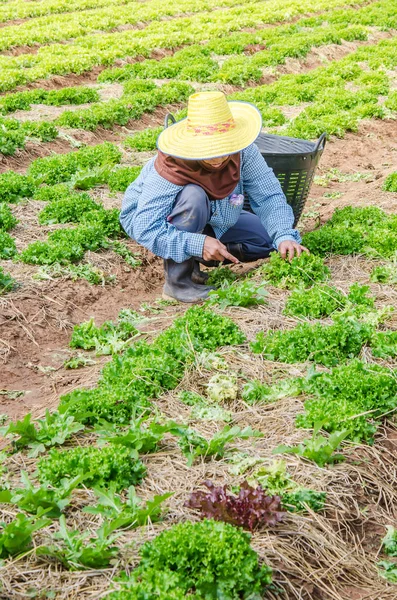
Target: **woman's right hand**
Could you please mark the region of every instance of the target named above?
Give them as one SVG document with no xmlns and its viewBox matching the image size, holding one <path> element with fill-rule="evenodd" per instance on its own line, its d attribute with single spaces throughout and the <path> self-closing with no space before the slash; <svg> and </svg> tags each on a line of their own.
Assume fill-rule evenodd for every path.
<svg viewBox="0 0 397 600">
<path fill-rule="evenodd" d="M 204 243 L 203 252 L 202 258 L 206 261 L 216 260 L 222 262 L 226 259 L 236 264 L 239 263 L 239 260 L 228 252 L 226 246 L 217 239 L 209 236 L 206 236 Z"/>
</svg>

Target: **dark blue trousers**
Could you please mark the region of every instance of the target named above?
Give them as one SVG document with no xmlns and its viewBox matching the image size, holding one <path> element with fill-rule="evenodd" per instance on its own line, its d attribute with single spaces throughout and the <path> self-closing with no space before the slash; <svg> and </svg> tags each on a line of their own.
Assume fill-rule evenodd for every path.
<svg viewBox="0 0 397 600">
<path fill-rule="evenodd" d="M 236 224 L 231 227 L 219 240 L 226 245 L 230 253 L 243 262 L 249 262 L 268 257 L 274 249 L 270 238 L 257 215 L 243 210 Z M 172 212 L 167 219 L 178 229 L 195 233 L 202 233 L 215 238 L 214 232 L 209 223 L 211 216 L 210 201 L 205 191 L 199 186 L 195 184 L 187 184 L 178 194 Z"/>
</svg>

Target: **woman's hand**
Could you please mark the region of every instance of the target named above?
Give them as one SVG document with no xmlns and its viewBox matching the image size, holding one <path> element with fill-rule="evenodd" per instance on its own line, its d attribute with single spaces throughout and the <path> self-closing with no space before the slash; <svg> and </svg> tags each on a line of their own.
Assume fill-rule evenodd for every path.
<svg viewBox="0 0 397 600">
<path fill-rule="evenodd" d="M 240 261 L 228 252 L 226 246 L 217 239 L 209 236 L 206 236 L 204 243 L 203 252 L 202 258 L 207 261 L 215 260 L 223 262 L 226 258 L 227 259 L 236 264 Z"/>
<path fill-rule="evenodd" d="M 287 240 L 280 243 L 278 247 L 278 251 L 283 259 L 287 259 L 287 257 L 290 262 L 294 257 L 295 255 L 299 257 L 303 253 L 301 252 L 306 252 L 310 254 L 309 250 L 305 247 L 298 243 L 291 240 Z"/>
</svg>

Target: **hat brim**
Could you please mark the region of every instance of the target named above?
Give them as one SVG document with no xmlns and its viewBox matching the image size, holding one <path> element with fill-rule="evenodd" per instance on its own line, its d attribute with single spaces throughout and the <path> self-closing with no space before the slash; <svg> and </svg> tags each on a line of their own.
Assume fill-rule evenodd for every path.
<svg viewBox="0 0 397 600">
<path fill-rule="evenodd" d="M 209 135 L 197 134 L 187 131 L 187 117 L 163 130 L 157 139 L 157 147 L 161 152 L 178 158 L 190 160 L 203 160 L 225 156 L 239 152 L 253 143 L 260 133 L 262 126 L 262 120 L 261 113 L 253 104 L 239 101 L 229 101 L 228 103 L 235 122 L 235 127 L 228 131 Z"/>
</svg>

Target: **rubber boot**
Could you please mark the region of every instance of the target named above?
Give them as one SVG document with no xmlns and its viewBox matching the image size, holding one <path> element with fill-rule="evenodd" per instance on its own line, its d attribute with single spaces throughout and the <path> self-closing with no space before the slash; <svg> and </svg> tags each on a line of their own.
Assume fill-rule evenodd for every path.
<svg viewBox="0 0 397 600">
<path fill-rule="evenodd" d="M 209 276 L 209 274 L 204 272 L 200 270 L 200 264 L 197 259 L 194 262 L 194 266 L 191 278 L 193 282 L 197 284 L 204 285 L 206 284 Z"/>
<path fill-rule="evenodd" d="M 214 288 L 207 286 L 194 283 L 191 278 L 194 268 L 195 259 L 191 258 L 179 264 L 171 259 L 164 260 L 165 282 L 163 289 L 163 299 L 175 299 L 181 302 L 191 303 L 195 303 L 203 301 L 208 298 L 209 292 Z"/>
</svg>

